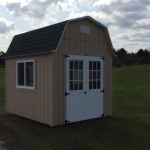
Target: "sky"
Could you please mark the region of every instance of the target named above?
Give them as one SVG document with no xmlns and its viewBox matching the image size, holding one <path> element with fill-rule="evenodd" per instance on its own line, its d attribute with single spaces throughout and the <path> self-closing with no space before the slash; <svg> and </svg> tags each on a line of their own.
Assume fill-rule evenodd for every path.
<svg viewBox="0 0 150 150">
<path fill-rule="evenodd" d="M 90 16 L 104 25 L 108 28 L 113 47 L 117 50 L 123 48 L 130 53 L 132 52 L 134 53 L 141 49 L 146 49 L 150 50 L 150 0 L 0 0 L 0 51 L 6 52 L 11 42 L 14 35 L 22 33 L 36 29 L 53 24 L 70 19 L 86 16 Z"/>
</svg>

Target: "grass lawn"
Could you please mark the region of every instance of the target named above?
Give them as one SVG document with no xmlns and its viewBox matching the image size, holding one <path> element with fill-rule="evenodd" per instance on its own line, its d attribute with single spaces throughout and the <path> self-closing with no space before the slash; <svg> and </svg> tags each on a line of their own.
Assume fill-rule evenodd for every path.
<svg viewBox="0 0 150 150">
<path fill-rule="evenodd" d="M 54 127 L 54 128 L 26 119 L 14 115 L 6 114 L 4 111 L 5 104 L 4 102 L 5 98 L 4 69 L 0 69 L 0 140 L 5 141 L 7 146 L 11 150 L 74 150 L 150 150 L 150 66 L 129 66 L 131 67 L 113 68 L 113 117 L 107 117 L 104 119 L 98 119 L 86 121 L 78 123 L 69 124 L 62 127 Z"/>
</svg>

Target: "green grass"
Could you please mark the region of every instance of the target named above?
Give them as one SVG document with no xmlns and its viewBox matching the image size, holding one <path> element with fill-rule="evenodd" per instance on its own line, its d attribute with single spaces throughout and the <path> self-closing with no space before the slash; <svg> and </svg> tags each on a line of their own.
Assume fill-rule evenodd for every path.
<svg viewBox="0 0 150 150">
<path fill-rule="evenodd" d="M 53 128 L 46 125 L 42 124 L 26 119 L 14 115 L 6 114 L 4 111 L 5 90 L 4 89 L 5 86 L 4 81 L 4 69 L 0 69 L 0 139 L 6 142 L 6 147 L 9 147 L 10 150 L 57 150 L 142 150 L 150 150 L 150 66 L 130 66 L 132 67 L 113 68 L 113 117 L 107 117 L 104 119 L 97 119 L 71 124 L 66 125 L 62 127 L 55 127 Z"/>
</svg>

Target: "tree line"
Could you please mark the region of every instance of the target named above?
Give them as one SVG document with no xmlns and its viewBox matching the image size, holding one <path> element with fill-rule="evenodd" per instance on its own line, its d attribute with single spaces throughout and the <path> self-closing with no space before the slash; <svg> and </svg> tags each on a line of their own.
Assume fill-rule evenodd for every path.
<svg viewBox="0 0 150 150">
<path fill-rule="evenodd" d="M 0 67 L 4 67 L 5 65 L 5 60 L 2 58 L 5 53 L 1 51 L 0 52 Z"/>
<path fill-rule="evenodd" d="M 128 53 L 124 48 L 123 48 L 116 50 L 114 48 L 114 52 L 116 56 L 113 60 L 113 66 L 116 67 L 120 67 L 124 65 L 128 65 L 127 66 L 135 64 L 150 64 L 150 51 L 149 51 L 146 49 L 139 49 L 136 53 L 130 52 L 132 53 Z"/>
<path fill-rule="evenodd" d="M 136 53 L 130 52 L 132 53 L 128 53 L 124 48 L 122 48 L 117 50 L 115 49 L 114 48 L 114 52 L 116 56 L 113 60 L 113 66 L 116 67 L 120 67 L 124 65 L 128 65 L 127 66 L 135 64 L 150 64 L 150 51 L 146 50 L 148 49 L 143 50 L 145 49 L 139 49 Z M 0 52 L 0 66 L 5 66 L 5 61 L 6 60 L 2 59 L 2 57 L 5 53 L 1 51 Z"/>
</svg>

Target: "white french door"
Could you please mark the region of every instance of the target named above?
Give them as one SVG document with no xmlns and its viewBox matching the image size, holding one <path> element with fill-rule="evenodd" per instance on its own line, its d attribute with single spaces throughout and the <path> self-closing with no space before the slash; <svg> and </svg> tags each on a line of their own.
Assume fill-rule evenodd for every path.
<svg viewBox="0 0 150 150">
<path fill-rule="evenodd" d="M 74 122 L 84 120 L 100 117 L 103 113 L 103 91 L 102 93 L 103 87 L 103 60 L 101 57 L 85 56 L 70 55 L 70 56 L 66 58 L 66 109 L 66 121 L 70 122 Z"/>
</svg>

